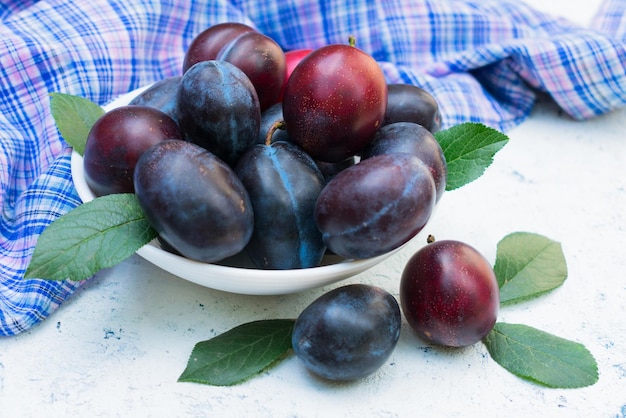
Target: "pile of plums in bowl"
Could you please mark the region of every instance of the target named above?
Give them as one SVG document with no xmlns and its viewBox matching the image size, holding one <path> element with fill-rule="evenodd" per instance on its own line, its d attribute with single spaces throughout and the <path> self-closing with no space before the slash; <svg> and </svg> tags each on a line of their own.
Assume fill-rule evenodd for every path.
<svg viewBox="0 0 626 418">
<path fill-rule="evenodd" d="M 73 171 L 82 200 L 113 193 L 135 193 L 147 219 L 159 235 L 158 242 L 139 250 L 139 254 L 176 275 L 217 289 L 254 294 L 288 293 L 341 280 L 374 265 L 401 248 L 424 228 L 445 188 L 447 174 L 444 153 L 432 134 L 440 128 L 440 115 L 435 98 L 419 87 L 402 84 L 388 84 L 378 63 L 349 39 L 345 44 L 331 44 L 314 49 L 284 52 L 274 40 L 239 22 L 213 25 L 195 38 L 187 50 L 181 74 L 158 82 L 113 103 L 91 129 L 82 158 L 73 155 Z"/>
</svg>

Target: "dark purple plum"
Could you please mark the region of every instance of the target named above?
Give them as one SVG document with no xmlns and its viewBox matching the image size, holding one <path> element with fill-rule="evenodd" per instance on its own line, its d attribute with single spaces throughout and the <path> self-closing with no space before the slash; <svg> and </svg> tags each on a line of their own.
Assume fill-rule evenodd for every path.
<svg viewBox="0 0 626 418">
<path fill-rule="evenodd" d="M 496 321 L 499 308 L 499 288 L 493 269 L 485 257 L 474 248 L 462 242 L 449 240 L 431 242 L 419 250 L 408 261 L 401 276 L 400 293 L 402 310 L 409 324 L 421 338 L 438 345 L 460 347 L 471 345 L 481 340 L 490 332 Z"/>
<path fill-rule="evenodd" d="M 179 256 L 183 256 L 182 254 L 168 243 L 162 236 L 158 235 L 157 240 L 161 249 L 168 252 Z"/>
<path fill-rule="evenodd" d="M 325 179 L 327 183 L 339 173 L 345 169 L 354 165 L 357 161 L 356 157 L 350 157 L 345 160 L 339 162 L 333 163 L 326 162 L 317 160 L 316 162 Z"/>
<path fill-rule="evenodd" d="M 371 144 L 361 153 L 361 157 L 364 159 L 377 155 L 398 152 L 408 153 L 416 156 L 422 160 L 428 167 L 434 179 L 436 188 L 436 202 L 440 200 L 446 187 L 447 173 L 447 166 L 445 157 L 441 147 L 431 132 L 421 125 L 411 122 L 396 122 L 391 124 L 383 126 L 376 134 Z"/>
<path fill-rule="evenodd" d="M 146 106 L 122 106 L 107 112 L 96 121 L 90 130 L 85 146 L 83 166 L 86 181 L 90 188 L 96 196 L 100 196 L 116 193 L 134 193 L 133 174 L 137 161 L 143 152 L 152 145 L 167 139 L 182 139 L 182 133 L 175 121 L 166 114 L 154 108 Z"/>
<path fill-rule="evenodd" d="M 253 210 L 246 190 L 232 169 L 220 159 L 203 148 L 183 140 L 168 140 L 159 143 L 146 150 L 137 163 L 134 175 L 135 190 L 139 203 L 151 225 L 170 246 L 185 257 L 202 262 L 213 263 L 240 252 L 246 247 L 252 233 L 254 222 Z"/>
<path fill-rule="evenodd" d="M 391 355 L 399 339 L 401 327 L 401 315 L 400 308 L 395 298 L 385 290 L 374 286 L 362 284 L 351 284 L 331 290 L 318 298 L 302 311 L 296 320 L 292 334 L 292 346 L 297 357 L 309 371 L 320 377 L 334 381 L 349 381 L 363 378 L 377 371 Z"/>
<path fill-rule="evenodd" d="M 162 111 L 175 120 L 176 120 L 176 97 L 182 76 L 174 76 L 158 81 L 152 85 L 135 97 L 128 103 L 131 105 L 140 105 L 153 107 Z"/>
<path fill-rule="evenodd" d="M 247 32 L 233 39 L 222 48 L 215 59 L 229 62 L 242 70 L 248 77 L 254 85 L 258 95 L 261 111 L 281 101 L 282 91 L 287 77 L 286 60 L 284 52 L 280 46 L 271 38 L 258 32 Z"/>
<path fill-rule="evenodd" d="M 348 259 L 357 259 L 373 257 L 386 253 L 403 245 L 420 232 L 429 220 L 435 204 L 435 184 L 427 167 L 420 159 L 410 154 L 394 153 L 371 157 L 343 170 L 332 179 L 321 192 L 316 205 L 315 216 L 316 223 L 322 232 L 325 244 L 333 253 Z"/>
<path fill-rule="evenodd" d="M 254 212 L 254 230 L 246 251 L 257 267 L 264 269 L 293 269 L 319 266 L 326 249 L 320 232 L 316 227 L 313 216 L 317 198 L 325 184 L 323 176 L 314 161 L 296 145 L 287 142 L 279 141 L 268 145 L 258 144 L 249 149 L 240 159 L 234 171 L 248 191 Z"/>
<path fill-rule="evenodd" d="M 183 74 L 195 64 L 202 61 L 215 60 L 220 50 L 229 42 L 242 34 L 255 31 L 255 29 L 245 24 L 236 22 L 223 22 L 211 26 L 198 34 L 192 41 L 187 49 L 184 57 L 182 70 Z"/>
<path fill-rule="evenodd" d="M 260 126 L 261 114 L 257 94 L 254 87 L 247 76 L 237 67 L 225 61 L 204 61 L 196 64 L 185 73 L 182 79 L 177 98 L 178 106 L 177 120 L 186 140 L 198 145 L 213 153 L 230 165 L 234 165 L 243 152 L 256 142 Z"/>
<path fill-rule="evenodd" d="M 287 128 L 291 141 L 300 146 L 316 160 L 328 162 L 339 162 L 358 154 L 373 138 L 376 131 L 383 123 L 387 100 L 387 86 L 384 75 L 379 65 L 371 56 L 354 46 L 346 44 L 332 44 L 316 49 L 305 57 L 294 69 L 286 84 L 283 100 L 283 111 Z"/>
<path fill-rule="evenodd" d="M 433 133 L 441 129 L 441 116 L 438 104 L 434 97 L 427 91 L 417 86 L 408 84 L 389 84 L 387 106 L 384 119 L 384 125 L 399 122 L 412 122 L 420 124 Z"/>
<path fill-rule="evenodd" d="M 262 111 L 259 134 L 257 141 L 258 144 L 265 144 L 267 141 L 267 136 L 271 129 L 272 130 L 272 134 L 270 142 L 285 141 L 289 142 L 289 136 L 285 128 L 277 129 L 273 129 L 274 125 L 280 121 L 284 121 L 282 107 L 282 103 L 277 103 Z"/>
</svg>

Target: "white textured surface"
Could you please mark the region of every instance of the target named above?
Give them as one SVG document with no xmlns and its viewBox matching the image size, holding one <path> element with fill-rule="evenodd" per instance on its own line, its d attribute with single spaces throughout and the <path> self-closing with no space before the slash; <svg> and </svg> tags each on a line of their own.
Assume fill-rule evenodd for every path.
<svg viewBox="0 0 626 418">
<path fill-rule="evenodd" d="M 562 287 L 539 299 L 502 309 L 499 320 L 527 324 L 585 344 L 599 363 L 600 380 L 593 386 L 581 389 L 547 389 L 520 380 L 493 362 L 482 344 L 459 350 L 436 349 L 419 340 L 404 322 L 400 342 L 388 362 L 376 374 L 352 384 L 328 384 L 312 378 L 292 356 L 264 374 L 236 387 L 223 388 L 176 382 L 195 343 L 249 321 L 262 318 L 294 317 L 313 299 L 336 285 L 295 295 L 272 297 L 241 296 L 214 291 L 170 276 L 136 256 L 114 268 L 100 273 L 41 325 L 21 335 L 0 340 L 0 416 L 5 417 L 101 417 L 253 416 L 272 417 L 330 416 L 347 417 L 483 416 L 626 417 L 626 255 L 623 250 L 626 236 L 626 109 L 585 123 L 573 122 L 545 104 L 525 123 L 509 133 L 510 143 L 500 152 L 486 174 L 476 182 L 445 195 L 425 232 L 440 238 L 460 239 L 473 245 L 494 261 L 497 242 L 506 234 L 516 231 L 538 232 L 562 243 L 570 275 Z M 382 286 L 397 296 L 399 275 L 418 243 L 367 272 L 341 283 L 364 282 Z M 584 23 L 592 17 L 595 2 L 582 3 L 575 9 L 570 1 L 554 1 L 544 6 L 535 0 L 537 6 Z"/>
</svg>

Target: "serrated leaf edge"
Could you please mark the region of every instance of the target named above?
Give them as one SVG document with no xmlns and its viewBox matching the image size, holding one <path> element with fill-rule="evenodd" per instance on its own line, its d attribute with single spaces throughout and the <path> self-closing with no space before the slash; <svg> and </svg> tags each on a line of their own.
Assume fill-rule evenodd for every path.
<svg viewBox="0 0 626 418">
<path fill-rule="evenodd" d="M 502 324 L 509 326 L 522 326 L 547 335 L 560 340 L 566 341 L 584 351 L 587 356 L 593 361 L 593 370 L 596 372 L 592 375 L 589 374 L 590 382 L 583 385 L 552 385 L 535 378 L 533 376 L 523 373 L 511 370 L 511 368 L 505 366 L 494 357 L 493 358 L 491 347 L 489 340 L 493 333 L 497 332 L 496 327 L 483 339 L 483 344 L 485 345 L 493 359 L 503 368 L 516 376 L 528 381 L 533 382 L 541 386 L 549 388 L 572 389 L 588 387 L 596 383 L 599 378 L 597 361 L 595 359 L 592 353 L 581 343 L 567 339 L 527 325 L 521 324 L 514 324 L 499 322 L 495 325 Z M 506 333 L 500 331 L 499 334 L 508 340 L 518 341 L 511 338 L 507 337 Z M 523 362 L 523 358 L 519 360 Z"/>
<path fill-rule="evenodd" d="M 494 151 L 490 153 L 491 157 L 480 159 L 486 162 L 481 168 L 480 172 L 472 178 L 461 181 L 463 182 L 454 181 L 450 181 L 450 176 L 453 170 L 448 170 L 448 178 L 446 182 L 446 191 L 450 191 L 458 189 L 482 177 L 486 170 L 493 162 L 493 158 L 497 152 L 503 148 L 509 140 L 508 136 L 501 132 L 482 123 L 472 122 L 466 122 L 453 126 L 443 131 L 439 131 L 434 134 L 435 138 L 441 147 L 449 167 L 454 165 L 453 163 L 457 161 L 472 161 L 472 159 L 462 158 L 462 156 L 471 156 L 472 152 L 480 150 L 484 150 L 493 147 Z M 449 150 L 451 146 L 459 144 L 463 146 L 468 142 L 462 138 L 470 137 L 474 137 L 479 134 L 485 138 L 480 142 L 486 142 L 486 145 L 476 148 L 469 152 L 462 152 L 460 157 L 453 158 L 449 158 Z M 445 137 L 455 130 L 463 131 L 453 141 L 445 141 Z M 491 142 L 486 139 L 496 136 L 502 137 L 502 141 Z M 483 132 L 475 133 L 476 130 L 480 130 Z"/>
<path fill-rule="evenodd" d="M 531 261 L 536 259 L 545 252 L 547 248 L 557 244 L 561 255 L 564 261 L 565 261 L 561 243 L 541 234 L 523 231 L 518 231 L 506 235 L 497 243 L 496 259 L 494 267 L 494 271 L 498 272 L 496 268 L 499 259 L 498 252 L 501 245 L 505 240 L 514 238 L 516 236 L 523 235 L 545 240 L 545 245 L 536 254 Z M 534 299 L 546 294 L 562 286 L 567 278 L 567 264 L 564 265 L 566 275 L 560 283 L 553 287 L 532 293 L 529 293 L 505 300 L 500 299 L 500 304 L 503 306 L 510 305 Z M 503 288 L 522 272 L 527 269 L 531 262 L 529 262 L 511 278 L 505 277 L 503 282 L 500 286 L 500 277 L 497 278 L 500 291 Z"/>
</svg>

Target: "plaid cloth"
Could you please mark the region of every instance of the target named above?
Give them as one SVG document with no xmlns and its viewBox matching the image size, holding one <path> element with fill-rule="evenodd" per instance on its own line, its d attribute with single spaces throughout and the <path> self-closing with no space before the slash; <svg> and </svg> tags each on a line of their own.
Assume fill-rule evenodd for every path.
<svg viewBox="0 0 626 418">
<path fill-rule="evenodd" d="M 0 3 L 0 208 L 0 336 L 21 333 L 50 315 L 81 283 L 22 279 L 40 233 L 52 221 L 81 203 L 71 181 L 70 150 L 58 133 L 49 109 L 49 92 L 62 92 L 82 96 L 102 105 L 121 94 L 180 72 L 184 51 L 196 34 L 216 22 L 239 21 L 254 26 L 288 49 L 317 47 L 329 43 L 346 43 L 349 34 L 356 35 L 357 45 L 381 63 L 389 82 L 413 83 L 430 91 L 440 103 L 444 127 L 467 121 L 478 121 L 505 131 L 525 120 L 539 95 L 549 95 L 566 113 L 577 119 L 590 118 L 626 104 L 626 0 L 608 1 L 589 29 L 539 13 L 519 1 L 485 0 L 260 0 L 195 0 L 184 2 L 172 0 L 96 0 L 69 2 L 65 0 L 10 0 Z"/>
</svg>

